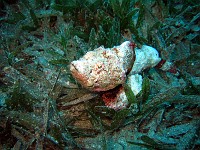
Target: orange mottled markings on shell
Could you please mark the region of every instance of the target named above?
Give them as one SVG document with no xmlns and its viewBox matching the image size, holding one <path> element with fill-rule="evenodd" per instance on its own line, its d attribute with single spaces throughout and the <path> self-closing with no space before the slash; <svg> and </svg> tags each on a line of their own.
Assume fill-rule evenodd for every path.
<svg viewBox="0 0 200 150">
<path fill-rule="evenodd" d="M 116 48 L 111 49 L 114 50 L 117 55 L 119 52 L 120 51 Z"/>
<path fill-rule="evenodd" d="M 94 68 L 94 72 L 95 70 L 98 75 L 101 71 L 103 71 L 105 67 L 104 63 L 100 62 L 100 63 L 95 64 Z"/>
<path fill-rule="evenodd" d="M 107 55 L 106 51 L 103 51 L 102 54 L 104 58 L 107 58 L 107 56 L 106 53 Z"/>
</svg>

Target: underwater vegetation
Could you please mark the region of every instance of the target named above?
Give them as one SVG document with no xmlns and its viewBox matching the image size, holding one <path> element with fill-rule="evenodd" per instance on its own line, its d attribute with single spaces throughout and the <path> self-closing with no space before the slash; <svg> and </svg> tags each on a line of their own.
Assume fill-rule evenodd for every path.
<svg viewBox="0 0 200 150">
<path fill-rule="evenodd" d="M 179 150 L 188 149 L 200 149 L 200 58 L 200 39 L 199 35 L 200 27 L 200 4 L 199 0 L 116 0 L 13 0 L 0 0 L 0 7 L 0 124 L 0 149 L 53 149 L 57 150 L 68 149 L 128 149 L 175 149 Z M 70 62 L 80 59 L 85 53 L 103 45 L 107 48 L 119 45 L 127 40 L 134 41 L 140 49 L 142 45 L 149 45 L 157 49 L 162 59 L 172 62 L 180 74 L 175 74 L 154 68 L 148 69 L 139 74 L 143 75 L 142 89 L 136 97 L 127 84 L 124 89 L 129 102 L 128 108 L 116 111 L 105 106 L 99 94 L 85 89 L 72 77 L 69 66 Z"/>
</svg>

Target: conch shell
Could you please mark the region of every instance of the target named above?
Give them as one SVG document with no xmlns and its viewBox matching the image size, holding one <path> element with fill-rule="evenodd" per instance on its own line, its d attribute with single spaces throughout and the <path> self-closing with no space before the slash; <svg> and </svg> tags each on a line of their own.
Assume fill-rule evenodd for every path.
<svg viewBox="0 0 200 150">
<path fill-rule="evenodd" d="M 71 62 L 70 66 L 70 70 L 73 76 L 82 86 L 91 91 L 95 91 L 99 92 L 102 91 L 106 91 L 114 88 L 119 85 L 124 83 L 126 79 L 126 75 L 127 73 L 131 68 L 133 64 L 134 60 L 134 44 L 129 41 L 125 41 L 127 42 L 123 42 L 120 46 L 116 46 L 112 48 L 105 48 L 102 46 L 92 51 L 87 52 L 83 57 L 78 60 Z"/>
</svg>

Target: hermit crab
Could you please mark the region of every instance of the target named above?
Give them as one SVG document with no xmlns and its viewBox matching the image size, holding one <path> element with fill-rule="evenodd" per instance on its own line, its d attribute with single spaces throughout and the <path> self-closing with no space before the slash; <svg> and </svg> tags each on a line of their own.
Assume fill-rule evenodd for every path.
<svg viewBox="0 0 200 150">
<path fill-rule="evenodd" d="M 130 86 L 132 91 L 136 95 L 141 91 L 142 87 L 142 76 L 138 74 L 142 71 L 147 68 L 155 67 L 156 66 L 161 68 L 161 70 L 164 65 L 160 63 L 164 61 L 159 57 L 158 51 L 154 48 L 146 45 L 144 45 L 140 48 L 137 48 L 135 43 L 128 41 L 124 41 L 121 45 L 110 48 L 105 48 L 102 46 L 92 51 L 87 52 L 83 57 L 78 60 L 72 61 L 70 65 L 70 69 L 71 73 L 76 80 L 85 88 L 93 92 L 98 92 L 104 102 L 106 106 L 117 110 L 125 108 L 128 106 L 128 100 L 125 93 L 123 86 L 125 82 Z"/>
</svg>

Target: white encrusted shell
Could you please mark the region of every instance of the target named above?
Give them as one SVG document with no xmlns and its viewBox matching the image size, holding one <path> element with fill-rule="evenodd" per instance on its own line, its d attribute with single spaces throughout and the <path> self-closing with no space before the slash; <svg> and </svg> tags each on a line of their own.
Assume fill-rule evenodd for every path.
<svg viewBox="0 0 200 150">
<path fill-rule="evenodd" d="M 135 50 L 135 54 L 136 58 L 133 66 L 131 72 L 130 70 L 130 74 L 135 74 L 139 73 L 143 70 L 147 68 L 153 67 L 157 65 L 161 60 L 161 58 L 159 56 L 158 52 L 155 48 L 145 45 L 143 45 L 141 49 L 136 48 Z"/>
<path fill-rule="evenodd" d="M 112 48 L 109 48 L 105 49 L 104 47 L 100 47 L 92 51 L 87 52 L 83 57 L 78 60 L 71 62 L 70 67 L 71 72 L 74 78 L 83 86 L 88 89 L 92 91 L 106 91 L 114 88 L 118 85 L 124 83 L 126 79 L 126 74 L 131 64 L 131 61 L 133 57 L 133 50 L 131 46 L 130 45 L 131 41 L 127 41 L 118 46 L 116 46 Z"/>
</svg>

